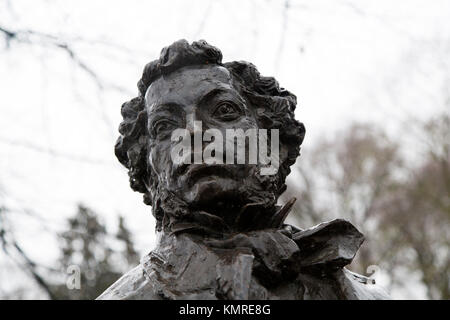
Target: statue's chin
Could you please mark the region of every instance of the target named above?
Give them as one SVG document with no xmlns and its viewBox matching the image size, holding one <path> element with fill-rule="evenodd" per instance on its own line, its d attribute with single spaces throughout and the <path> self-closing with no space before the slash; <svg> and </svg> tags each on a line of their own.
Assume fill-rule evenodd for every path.
<svg viewBox="0 0 450 320">
<path fill-rule="evenodd" d="M 167 217 L 166 222 L 172 224 L 176 221 L 182 221 L 186 219 L 191 222 L 190 213 L 206 213 L 221 218 L 226 225 L 233 227 L 237 223 L 241 224 L 241 215 L 245 214 L 248 218 L 252 216 L 264 214 L 271 212 L 275 209 L 277 196 L 276 191 L 269 188 L 275 184 L 267 184 L 265 179 L 256 175 L 253 171 L 247 171 L 245 175 L 226 175 L 218 169 L 218 172 L 207 174 L 202 173 L 195 176 L 182 176 L 178 178 L 177 183 L 172 185 L 172 188 L 163 188 L 160 186 L 156 188 L 152 198 L 154 202 L 153 208 L 155 216 L 162 222 L 162 217 Z M 205 223 L 207 215 L 197 215 L 204 217 L 200 223 Z M 183 184 L 179 183 L 184 178 Z"/>
</svg>

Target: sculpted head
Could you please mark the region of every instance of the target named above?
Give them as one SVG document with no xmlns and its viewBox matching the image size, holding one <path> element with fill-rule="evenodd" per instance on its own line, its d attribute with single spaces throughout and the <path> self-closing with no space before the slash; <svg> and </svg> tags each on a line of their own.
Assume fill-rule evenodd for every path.
<svg viewBox="0 0 450 320">
<path fill-rule="evenodd" d="M 123 121 L 118 129 L 121 135 L 116 143 L 115 152 L 120 162 L 129 169 L 130 183 L 133 190 L 143 193 L 145 203 L 151 205 L 157 222 L 157 230 L 170 229 L 171 224 L 177 220 L 189 219 L 189 215 L 199 211 L 222 218 L 226 223 L 232 226 L 242 208 L 257 204 L 260 210 L 273 211 L 278 198 L 286 188 L 285 179 L 298 155 L 305 131 L 303 125 L 293 118 L 297 98 L 291 93 L 281 88 L 274 78 L 261 76 L 254 65 L 247 62 L 222 63 L 222 54 L 218 49 L 201 40 L 190 44 L 184 40 L 180 40 L 162 50 L 160 58 L 146 65 L 142 77 L 138 83 L 139 96 L 122 104 Z M 251 139 L 245 139 L 245 163 L 237 161 L 227 163 L 225 154 L 214 150 L 211 155 L 224 161 L 211 163 L 199 162 L 209 143 L 214 141 L 224 146 L 230 142 L 226 132 L 239 128 L 248 133 L 251 128 L 256 132 L 260 129 L 279 129 L 279 165 L 273 175 L 261 174 L 262 164 L 248 162 Z M 173 138 L 173 133 L 182 127 L 192 151 L 183 162 L 174 160 L 173 153 L 174 147 L 180 144 L 179 140 Z M 223 136 L 223 140 L 208 136 L 209 131 Z M 238 149 L 237 145 L 231 159 L 236 160 Z M 199 145 L 201 155 L 195 154 Z"/>
</svg>

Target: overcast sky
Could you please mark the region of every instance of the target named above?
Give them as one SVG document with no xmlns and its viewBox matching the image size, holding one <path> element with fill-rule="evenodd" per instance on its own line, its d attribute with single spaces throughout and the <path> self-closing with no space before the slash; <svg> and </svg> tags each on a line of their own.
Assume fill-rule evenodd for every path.
<svg viewBox="0 0 450 320">
<path fill-rule="evenodd" d="M 55 258 L 57 244 L 50 232 L 64 228 L 64 219 L 75 213 L 76 202 L 82 202 L 98 212 L 111 231 L 115 228 L 117 214 L 123 214 L 135 237 L 141 254 L 148 253 L 154 244 L 154 222 L 149 208 L 142 203 L 142 197 L 129 189 L 127 171 L 120 166 L 113 153 L 122 103 L 137 94 L 136 84 L 146 63 L 157 58 L 162 48 L 181 38 L 191 41 L 204 39 L 221 49 L 225 61 L 246 60 L 255 64 L 263 75 L 275 76 L 282 86 L 296 94 L 299 101 L 297 116 L 306 125 L 307 131 L 303 153 L 322 135 L 331 135 L 352 121 L 371 121 L 385 124 L 392 133 L 405 132 L 407 121 L 428 117 L 443 108 L 441 91 L 449 82 L 447 55 L 450 51 L 450 1 L 383 1 L 290 1 L 287 10 L 284 1 L 93 1 L 10 1 L 0 0 L 0 26 L 15 31 L 31 30 L 53 36 L 69 44 L 82 64 L 99 76 L 95 79 L 72 60 L 65 51 L 54 47 L 51 38 L 31 35 L 32 44 L 0 41 L 0 197 L 9 206 L 18 209 L 14 230 L 32 258 L 42 263 L 51 263 Z M 23 209 L 31 209 L 40 215 L 45 222 L 24 220 L 19 212 Z"/>
</svg>

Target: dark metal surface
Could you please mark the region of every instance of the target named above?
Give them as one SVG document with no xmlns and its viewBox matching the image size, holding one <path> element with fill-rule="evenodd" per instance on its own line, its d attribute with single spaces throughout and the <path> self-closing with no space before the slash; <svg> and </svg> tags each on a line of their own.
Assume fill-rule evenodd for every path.
<svg viewBox="0 0 450 320">
<path fill-rule="evenodd" d="M 98 299 L 383 299 L 388 297 L 372 280 L 352 273 L 344 268 L 351 262 L 365 238 L 350 222 L 337 219 L 304 231 L 283 223 L 295 200 L 291 200 L 283 207 L 276 206 L 277 200 L 286 188 L 285 180 L 299 153 L 305 132 L 304 126 L 295 119 L 296 96 L 280 87 L 274 78 L 261 76 L 252 64 L 245 62 L 222 63 L 222 54 L 218 49 L 202 41 L 191 44 L 181 39 L 163 50 L 159 59 L 148 64 L 138 85 L 140 95 L 122 105 L 123 121 L 119 130 L 121 134 L 116 145 L 116 156 L 129 170 L 131 188 L 144 194 L 144 201 L 151 206 L 157 222 L 158 243 L 155 249 L 141 260 L 141 264 L 126 274 L 102 294 Z M 202 164 L 180 165 L 173 162 L 169 153 L 174 144 L 169 133 L 178 128 L 187 128 L 187 115 L 202 122 L 204 130 L 214 127 L 225 134 L 227 128 L 258 129 L 278 129 L 280 133 L 280 166 L 276 175 L 260 175 L 260 164 L 234 164 L 212 165 Z M 217 112 L 217 107 L 227 103 L 232 113 L 225 115 Z"/>
</svg>

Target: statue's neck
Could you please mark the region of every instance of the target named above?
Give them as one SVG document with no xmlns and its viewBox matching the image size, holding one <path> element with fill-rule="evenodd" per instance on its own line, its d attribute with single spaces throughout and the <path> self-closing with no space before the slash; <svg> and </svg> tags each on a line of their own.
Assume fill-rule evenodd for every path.
<svg viewBox="0 0 450 320">
<path fill-rule="evenodd" d="M 208 211 L 191 209 L 181 215 L 173 216 L 165 214 L 163 224 L 163 231 L 167 233 L 192 233 L 205 234 L 209 236 L 220 237 L 239 232 L 244 232 L 267 229 L 280 228 L 284 221 L 295 200 L 294 198 L 284 206 L 268 205 L 264 203 L 250 203 L 240 208 L 236 208 L 225 211 L 214 212 L 213 208 Z"/>
</svg>

